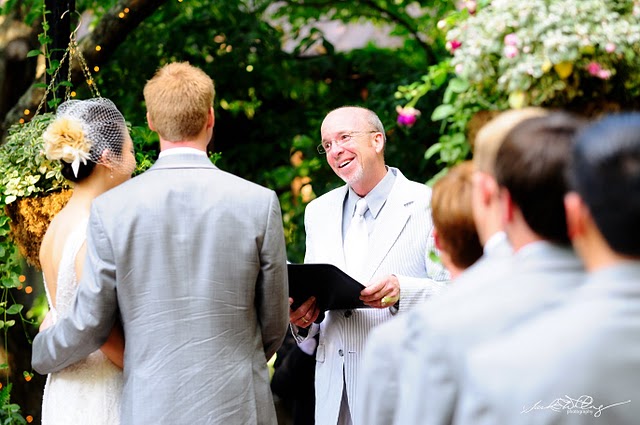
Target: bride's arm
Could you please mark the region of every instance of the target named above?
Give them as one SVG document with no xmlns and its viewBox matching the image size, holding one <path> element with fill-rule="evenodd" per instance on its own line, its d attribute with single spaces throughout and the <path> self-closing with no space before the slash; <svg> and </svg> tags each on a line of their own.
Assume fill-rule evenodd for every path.
<svg viewBox="0 0 640 425">
<path fill-rule="evenodd" d="M 123 331 L 120 322 L 117 320 L 105 344 L 100 348 L 107 358 L 117 366 L 123 369 L 123 361 L 125 344 Z"/>
<path fill-rule="evenodd" d="M 116 320 L 116 322 L 103 346 L 100 349 L 110 361 L 120 368 L 123 368 L 124 349 L 125 343 L 123 330 L 119 320 Z M 79 280 L 81 278 L 83 269 L 84 262 L 86 255 L 86 245 L 83 245 L 76 256 L 76 274 Z"/>
</svg>

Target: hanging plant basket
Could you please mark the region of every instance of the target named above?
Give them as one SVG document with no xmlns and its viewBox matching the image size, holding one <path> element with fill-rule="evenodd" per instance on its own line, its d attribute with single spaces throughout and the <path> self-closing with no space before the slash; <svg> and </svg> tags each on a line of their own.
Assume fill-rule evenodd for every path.
<svg viewBox="0 0 640 425">
<path fill-rule="evenodd" d="M 12 240 L 17 246 L 21 255 L 24 257 L 29 264 L 40 269 L 39 252 L 42 239 L 52 219 L 67 203 L 73 191 L 68 189 L 39 196 L 19 199 L 12 203 L 5 206 L 5 211 L 7 215 L 11 220 L 10 225 L 11 231 L 10 236 Z"/>
<path fill-rule="evenodd" d="M 15 124 L 9 128 L 6 141 L 0 148 L 0 169 L 4 170 L 0 177 L 0 212 L 4 206 L 4 212 L 10 220 L 10 229 L 9 238 L 18 248 L 21 255 L 33 266 L 40 268 L 39 252 L 42 239 L 52 219 L 67 203 L 72 193 L 69 184 L 62 175 L 60 162 L 48 160 L 45 155 L 42 134 L 55 117 L 54 113 L 50 112 L 39 114 L 55 81 L 63 62 L 68 58 L 70 71 L 72 60 L 78 60 L 93 97 L 101 97 L 76 42 L 76 29 L 70 37 L 70 42 L 32 119 L 25 124 Z M 70 99 L 71 75 L 68 74 L 64 101 Z"/>
</svg>

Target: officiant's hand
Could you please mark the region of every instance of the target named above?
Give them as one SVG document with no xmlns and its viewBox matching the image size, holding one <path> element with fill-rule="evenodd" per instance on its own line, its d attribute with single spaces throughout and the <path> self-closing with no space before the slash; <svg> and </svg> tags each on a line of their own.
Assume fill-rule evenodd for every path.
<svg viewBox="0 0 640 425">
<path fill-rule="evenodd" d="M 320 312 L 316 305 L 316 301 L 315 297 L 310 297 L 294 311 L 290 308 L 290 322 L 295 325 L 302 328 L 308 328 L 317 318 Z M 294 302 L 293 298 L 289 298 L 289 305 L 291 306 Z"/>
<path fill-rule="evenodd" d="M 400 298 L 400 283 L 395 275 L 390 275 L 372 281 L 360 294 L 360 299 L 367 305 L 374 308 L 387 308 L 393 306 Z"/>
</svg>

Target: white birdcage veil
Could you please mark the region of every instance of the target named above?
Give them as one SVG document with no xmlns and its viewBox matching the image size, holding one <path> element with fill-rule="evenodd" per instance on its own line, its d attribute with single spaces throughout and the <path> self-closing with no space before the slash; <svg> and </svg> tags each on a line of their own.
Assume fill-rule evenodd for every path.
<svg viewBox="0 0 640 425">
<path fill-rule="evenodd" d="M 124 118 L 113 102 L 105 98 L 98 97 L 85 100 L 68 100 L 58 106 L 55 120 L 47 129 L 43 135 L 45 146 L 45 153 L 49 159 L 60 160 L 71 164 L 76 177 L 80 164 L 89 161 L 99 164 L 109 165 L 113 170 L 123 165 L 123 145 L 128 136 L 128 132 Z"/>
</svg>

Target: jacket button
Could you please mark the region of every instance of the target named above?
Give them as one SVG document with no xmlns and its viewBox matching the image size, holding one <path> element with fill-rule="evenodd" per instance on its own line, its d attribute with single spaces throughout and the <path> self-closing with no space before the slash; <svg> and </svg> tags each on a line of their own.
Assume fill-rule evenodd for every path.
<svg viewBox="0 0 640 425">
<path fill-rule="evenodd" d="M 351 310 L 347 310 L 344 312 L 344 316 L 347 318 L 351 317 L 353 313 L 353 311 Z"/>
<path fill-rule="evenodd" d="M 344 354 L 343 350 L 341 349 L 339 349 L 338 352 L 339 356 L 341 356 L 341 358 Z"/>
</svg>

